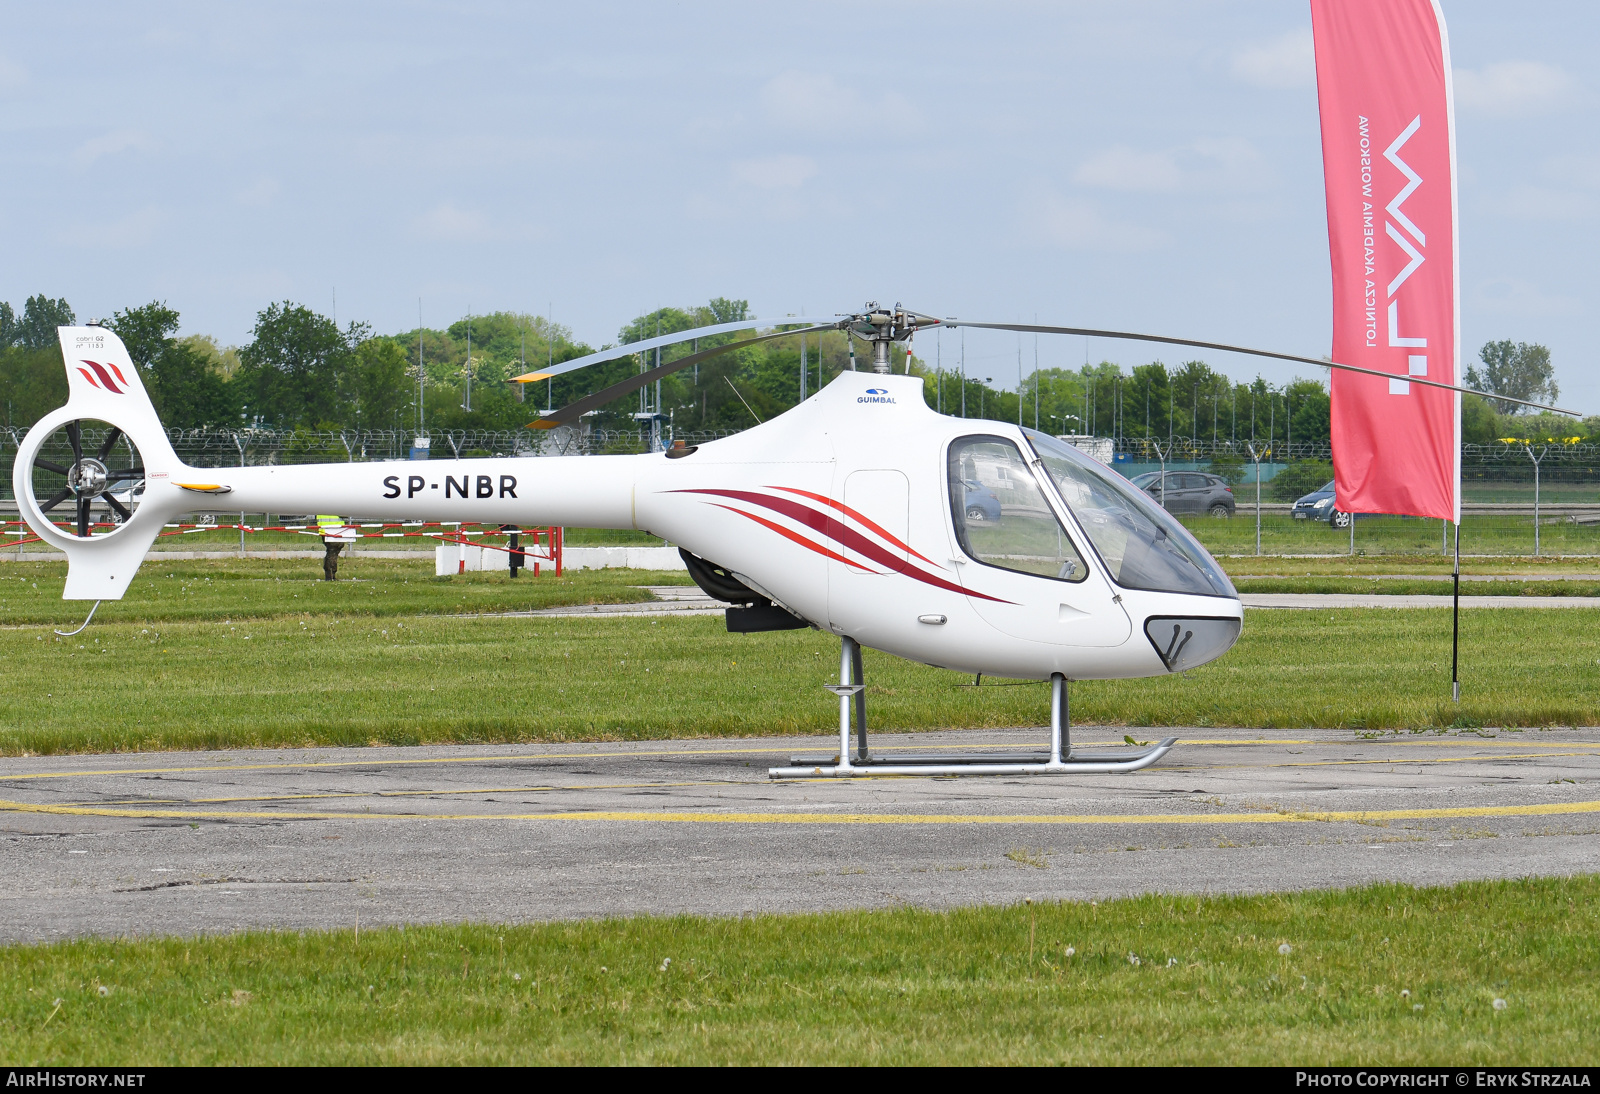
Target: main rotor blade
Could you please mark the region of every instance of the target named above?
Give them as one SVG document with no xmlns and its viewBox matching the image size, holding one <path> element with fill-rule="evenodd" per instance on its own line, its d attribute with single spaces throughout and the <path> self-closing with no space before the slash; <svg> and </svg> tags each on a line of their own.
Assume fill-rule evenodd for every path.
<svg viewBox="0 0 1600 1094">
<path fill-rule="evenodd" d="M 592 365 L 699 338 L 732 331 L 749 330 L 781 325 L 816 324 L 811 330 L 834 329 L 840 320 L 802 317 L 785 317 L 774 319 L 752 319 L 713 325 L 673 333 L 617 346 L 547 368 L 534 371 L 512 378 L 511 382 L 532 382 L 546 379 Z M 785 333 L 800 334 L 799 329 Z"/>
<path fill-rule="evenodd" d="M 74 420 L 66 423 L 66 431 L 73 451 L 75 463 L 81 461 L 83 457 L 81 441 L 81 426 L 80 421 Z"/>
<path fill-rule="evenodd" d="M 563 407 L 529 424 L 529 428 L 548 429 L 577 420 L 584 414 L 639 389 L 656 380 L 689 366 L 730 351 L 775 339 L 836 329 L 833 323 L 794 330 L 771 333 L 700 351 L 647 371 Z"/>
<path fill-rule="evenodd" d="M 952 328 L 960 327 L 1005 330 L 1026 333 L 1048 333 L 1151 342 L 1238 353 L 1330 368 L 1390 379 L 1399 379 L 1422 385 L 1555 412 L 1578 418 L 1584 417 L 1579 412 L 1431 380 L 1396 374 L 1314 358 L 1225 344 L 1138 333 L 1015 323 L 993 323 L 971 322 L 948 319 L 941 325 Z"/>
<path fill-rule="evenodd" d="M 105 459 L 122 435 L 120 428 L 113 426 L 100 447 L 97 454 L 97 458 L 101 460 Z"/>
</svg>

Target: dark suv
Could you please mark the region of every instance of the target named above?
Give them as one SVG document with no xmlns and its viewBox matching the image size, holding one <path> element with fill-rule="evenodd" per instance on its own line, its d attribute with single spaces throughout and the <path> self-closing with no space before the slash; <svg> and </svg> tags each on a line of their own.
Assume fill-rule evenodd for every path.
<svg viewBox="0 0 1600 1094">
<path fill-rule="evenodd" d="M 1131 480 L 1171 513 L 1182 515 L 1206 514 L 1219 518 L 1233 517 L 1236 504 L 1230 486 L 1220 477 L 1212 474 L 1192 471 L 1170 471 L 1165 474 L 1165 497 L 1163 493 L 1162 473 L 1158 471 L 1142 474 Z"/>
<path fill-rule="evenodd" d="M 1335 509 L 1335 484 L 1332 480 L 1317 490 L 1300 497 L 1293 505 L 1291 512 L 1294 519 L 1303 520 L 1307 519 L 1327 522 L 1332 529 L 1346 529 L 1350 526 L 1351 514 Z"/>
</svg>

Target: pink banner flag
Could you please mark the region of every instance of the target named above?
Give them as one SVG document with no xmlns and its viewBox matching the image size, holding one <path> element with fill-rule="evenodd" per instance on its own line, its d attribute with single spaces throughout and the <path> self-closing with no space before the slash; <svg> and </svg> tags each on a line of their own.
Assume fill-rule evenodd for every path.
<svg viewBox="0 0 1600 1094">
<path fill-rule="evenodd" d="M 1458 393 L 1408 382 L 1409 376 L 1460 385 L 1454 129 L 1449 52 L 1443 16 L 1434 0 L 1311 0 L 1333 277 L 1333 361 L 1390 373 L 1392 380 L 1331 370 L 1332 438 L 1337 508 L 1347 512 L 1410 514 L 1459 521 L 1460 398 Z"/>
</svg>

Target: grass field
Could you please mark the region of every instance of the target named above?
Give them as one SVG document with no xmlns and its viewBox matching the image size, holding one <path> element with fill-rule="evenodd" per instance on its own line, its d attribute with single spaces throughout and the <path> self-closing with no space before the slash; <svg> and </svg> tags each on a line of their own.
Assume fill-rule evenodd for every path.
<svg viewBox="0 0 1600 1094">
<path fill-rule="evenodd" d="M 1240 593 L 1278 593 L 1416 595 L 1449 596 L 1452 590 L 1452 583 L 1439 577 L 1354 577 L 1306 575 L 1285 577 L 1252 576 L 1233 579 Z M 1539 580 L 1535 574 L 1521 580 L 1468 580 L 1461 584 L 1461 596 L 1541 596 L 1600 597 L 1600 576 L 1581 580 Z"/>
<path fill-rule="evenodd" d="M 569 571 L 560 578 L 548 573 L 533 579 L 531 571 L 515 579 L 499 571 L 435 578 L 431 556 L 417 560 L 352 558 L 341 562 L 338 582 L 323 582 L 320 559 L 243 559 L 146 561 L 123 600 L 102 603 L 95 622 L 161 622 L 288 618 L 315 615 L 395 616 L 504 612 L 593 603 L 620 603 L 652 599 L 636 586 L 689 583 L 686 573 L 633 571 L 620 569 Z M 60 600 L 66 569 L 64 562 L 7 563 L 0 559 L 0 624 L 48 623 L 58 627 L 88 605 Z"/>
<path fill-rule="evenodd" d="M 1600 1012 L 1600 880 L 1582 876 L 1417 889 L 1400 886 L 1213 899 L 1148 896 L 1099 904 L 1048 903 L 939 912 L 900 910 L 733 919 L 639 918 L 529 926 L 462 926 L 125 941 L 96 940 L 0 948 L 0 1055 L 8 1065 L 300 1064 L 627 1063 L 1037 1064 L 1592 1064 Z"/>
<path fill-rule="evenodd" d="M 1441 524 L 1438 520 L 1380 516 L 1356 520 L 1354 553 L 1369 555 L 1442 555 Z M 1284 513 L 1263 513 L 1261 547 L 1263 554 L 1346 555 L 1352 552 L 1349 531 L 1332 529 L 1324 522 L 1296 520 Z M 1535 546 L 1532 512 L 1525 516 L 1468 514 L 1462 519 L 1460 548 L 1465 555 L 1531 555 Z M 1255 549 L 1255 510 L 1241 500 L 1234 518 L 1185 517 L 1183 522 L 1212 553 L 1219 555 L 1251 555 Z M 1600 524 L 1580 525 L 1566 522 L 1540 525 L 1541 554 L 1600 556 Z"/>
<path fill-rule="evenodd" d="M 155 551 L 217 551 L 238 550 L 241 537 L 236 527 L 169 528 L 151 544 Z M 662 546 L 666 541 L 642 531 L 569 527 L 564 530 L 564 543 L 569 546 L 613 545 Z M 245 533 L 244 544 L 248 551 L 322 550 L 321 536 L 293 531 L 254 531 Z M 422 535 L 376 536 L 377 529 L 367 529 L 353 550 L 412 550 L 431 553 L 440 540 Z M 211 513 L 215 520 L 205 522 L 227 525 L 238 521 L 239 513 Z M 244 523 L 253 528 L 265 526 L 266 514 L 246 514 Z M 507 541 L 501 536 L 468 536 L 473 541 L 503 545 Z M 183 524 L 194 524 L 199 515 L 190 514 L 181 519 Z M 24 549 L 39 551 L 46 549 L 36 541 Z M 418 530 L 394 528 L 392 532 L 412 532 Z M 14 522 L 7 527 L 18 531 L 22 526 Z M 279 521 L 281 517 L 273 515 L 272 520 Z M 6 545 L 0 542 L 0 553 Z"/>
<path fill-rule="evenodd" d="M 838 707 L 820 688 L 836 678 L 837 642 L 816 631 L 730 635 L 719 618 L 607 619 L 521 618 L 471 614 L 564 603 L 645 598 L 629 583 L 666 578 L 623 571 L 579 572 L 561 580 L 482 574 L 436 580 L 422 564 L 373 560 L 350 564 L 355 580 L 323 584 L 305 562 L 231 561 L 148 564 L 132 592 L 77 638 L 58 640 L 50 629 L 68 617 L 59 598 L 60 564 L 0 565 L 0 610 L 12 625 L 0 628 L 0 752 L 11 754 L 288 745 L 672 738 L 832 731 Z M 1252 612 L 1238 647 L 1216 663 L 1177 677 L 1073 684 L 1073 718 L 1080 724 L 1426 729 L 1594 724 L 1600 720 L 1600 610 L 1479 609 L 1462 614 L 1464 696 L 1460 706 L 1450 703 L 1448 609 Z M 1042 684 L 971 687 L 969 678 L 866 651 L 871 725 L 885 730 L 1041 725 L 1048 702 Z"/>
</svg>

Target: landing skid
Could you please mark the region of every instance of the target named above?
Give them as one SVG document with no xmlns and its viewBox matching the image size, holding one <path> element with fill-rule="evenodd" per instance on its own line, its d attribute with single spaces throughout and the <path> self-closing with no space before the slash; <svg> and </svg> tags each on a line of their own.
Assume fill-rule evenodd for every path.
<svg viewBox="0 0 1600 1094">
<path fill-rule="evenodd" d="M 838 754 L 826 757 L 792 756 L 790 766 L 770 768 L 768 774 L 773 779 L 889 775 L 950 776 L 975 775 L 1087 774 L 1133 772 L 1152 765 L 1164 757 L 1178 741 L 1172 736 L 1137 751 L 1106 753 L 1079 752 L 1071 748 L 1066 676 L 1058 672 L 1051 677 L 1051 744 L 1049 752 L 976 752 L 954 755 L 910 752 L 885 755 L 870 755 L 867 742 L 864 686 L 859 644 L 847 636 L 842 640 L 840 684 L 825 686 L 840 699 L 840 745 Z M 855 713 L 858 744 L 856 756 L 850 756 L 852 705 Z"/>
</svg>

